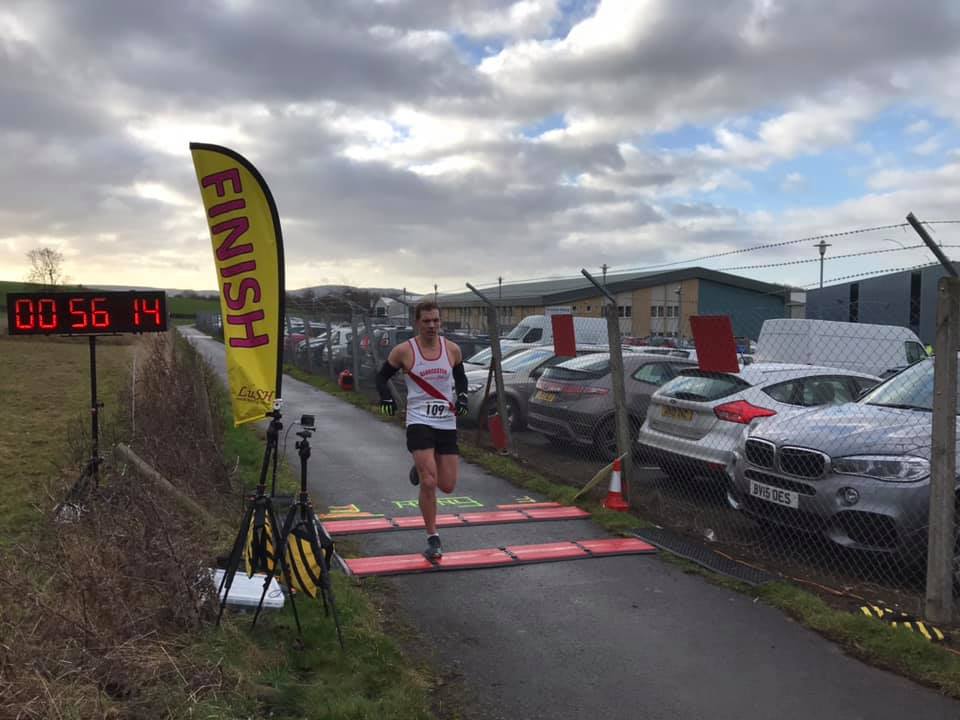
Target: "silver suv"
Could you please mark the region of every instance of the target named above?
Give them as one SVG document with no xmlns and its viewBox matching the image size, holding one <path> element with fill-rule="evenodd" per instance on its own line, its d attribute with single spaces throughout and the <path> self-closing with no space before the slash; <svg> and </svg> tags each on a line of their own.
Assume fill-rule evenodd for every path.
<svg viewBox="0 0 960 720">
<path fill-rule="evenodd" d="M 918 560 L 925 552 L 928 515 L 934 363 L 933 358 L 916 363 L 872 390 L 856 402 L 766 420 L 744 435 L 738 449 L 733 485 L 728 497 L 730 504 L 761 521 L 824 536 L 834 543 L 848 548 L 890 554 L 902 559 Z"/>
</svg>

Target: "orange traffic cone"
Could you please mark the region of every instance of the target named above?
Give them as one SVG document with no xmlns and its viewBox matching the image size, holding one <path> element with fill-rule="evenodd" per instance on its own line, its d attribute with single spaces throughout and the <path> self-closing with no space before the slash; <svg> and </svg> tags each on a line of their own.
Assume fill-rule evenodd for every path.
<svg viewBox="0 0 960 720">
<path fill-rule="evenodd" d="M 615 511 L 625 512 L 629 509 L 629 505 L 624 498 L 622 491 L 621 468 L 621 460 L 618 458 L 613 461 L 613 465 L 608 493 L 603 503 L 604 508 Z"/>
</svg>

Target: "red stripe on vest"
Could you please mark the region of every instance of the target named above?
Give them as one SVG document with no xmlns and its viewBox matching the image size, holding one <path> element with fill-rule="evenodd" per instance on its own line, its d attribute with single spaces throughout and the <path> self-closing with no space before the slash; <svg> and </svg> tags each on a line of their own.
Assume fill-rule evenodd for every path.
<svg viewBox="0 0 960 720">
<path fill-rule="evenodd" d="M 446 402 L 452 412 L 456 413 L 456 408 L 443 393 L 423 379 L 411 371 L 408 371 L 407 374 L 423 391 L 432 397 Z"/>
</svg>

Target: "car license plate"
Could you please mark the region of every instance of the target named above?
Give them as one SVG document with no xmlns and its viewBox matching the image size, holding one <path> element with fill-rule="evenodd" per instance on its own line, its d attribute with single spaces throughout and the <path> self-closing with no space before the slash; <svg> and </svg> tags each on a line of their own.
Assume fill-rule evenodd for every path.
<svg viewBox="0 0 960 720">
<path fill-rule="evenodd" d="M 693 420 L 693 411 L 689 409 L 673 407 L 674 406 L 663 405 L 661 412 L 663 417 L 675 418 L 689 422 Z"/>
<path fill-rule="evenodd" d="M 550 403 L 555 401 L 557 398 L 557 394 L 551 392 L 537 391 L 536 399 L 541 401 Z"/>
<path fill-rule="evenodd" d="M 799 498 L 797 493 L 750 480 L 750 490 L 751 496 L 776 504 L 797 509 L 799 508 Z"/>
</svg>

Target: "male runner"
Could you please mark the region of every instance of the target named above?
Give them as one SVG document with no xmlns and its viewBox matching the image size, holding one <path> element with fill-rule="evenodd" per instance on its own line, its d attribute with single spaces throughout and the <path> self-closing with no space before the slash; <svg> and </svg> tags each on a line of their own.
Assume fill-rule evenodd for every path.
<svg viewBox="0 0 960 720">
<path fill-rule="evenodd" d="M 407 393 L 406 425 L 407 429 L 407 447 L 413 456 L 414 466 L 410 472 L 410 480 L 415 485 L 419 484 L 419 505 L 426 527 L 427 547 L 423 555 L 433 563 L 442 557 L 442 547 L 436 526 L 437 506 L 436 487 L 448 494 L 454 491 L 458 476 L 458 454 L 456 416 L 466 415 L 468 411 L 467 381 L 460 348 L 439 335 L 441 323 L 439 307 L 433 301 L 422 301 L 415 308 L 417 336 L 394 347 L 377 375 L 376 381 L 382 414 L 395 415 L 396 406 L 388 387 L 388 380 L 400 369 L 404 370 Z"/>
</svg>

